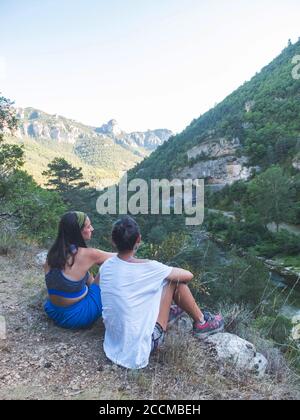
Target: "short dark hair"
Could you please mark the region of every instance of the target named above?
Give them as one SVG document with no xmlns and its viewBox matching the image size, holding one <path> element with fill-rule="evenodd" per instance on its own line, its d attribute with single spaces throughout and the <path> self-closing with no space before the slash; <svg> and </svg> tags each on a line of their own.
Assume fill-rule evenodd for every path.
<svg viewBox="0 0 300 420">
<path fill-rule="evenodd" d="M 112 239 L 116 246 L 119 252 L 126 251 L 130 251 L 134 249 L 134 246 L 140 234 L 140 229 L 137 223 L 134 219 L 129 216 L 123 216 L 114 223 L 112 231 Z"/>
</svg>

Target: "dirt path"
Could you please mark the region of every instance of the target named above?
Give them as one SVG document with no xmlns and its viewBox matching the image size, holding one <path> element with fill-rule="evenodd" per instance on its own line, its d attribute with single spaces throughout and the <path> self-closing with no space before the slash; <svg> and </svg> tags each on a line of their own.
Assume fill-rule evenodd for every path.
<svg viewBox="0 0 300 420">
<path fill-rule="evenodd" d="M 237 377 L 226 370 L 221 374 L 212 353 L 201 343 L 189 337 L 184 338 L 177 333 L 170 334 L 164 350 L 152 358 L 148 367 L 140 371 L 131 371 L 112 365 L 105 356 L 102 349 L 104 329 L 101 321 L 97 322 L 92 328 L 86 331 L 70 331 L 57 328 L 44 314 L 42 307 L 45 296 L 44 280 L 40 267 L 35 266 L 34 257 L 39 250 L 30 247 L 17 250 L 14 255 L 0 257 L 0 314 L 5 316 L 7 327 L 7 340 L 0 340 L 0 399 L 166 399 L 242 399 L 281 398 L 282 386 L 272 384 L 271 378 L 262 384 L 255 379 Z"/>
</svg>

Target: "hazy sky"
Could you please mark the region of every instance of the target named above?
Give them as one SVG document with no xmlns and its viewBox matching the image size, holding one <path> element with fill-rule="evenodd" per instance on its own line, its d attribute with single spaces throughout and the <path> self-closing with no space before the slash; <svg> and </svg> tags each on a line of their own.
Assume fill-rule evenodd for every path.
<svg viewBox="0 0 300 420">
<path fill-rule="evenodd" d="M 87 0 L 0 0 L 0 90 L 3 95 L 15 101 L 18 106 L 32 106 L 50 113 L 57 113 L 90 125 L 99 126 L 113 118 L 127 131 L 168 128 L 176 132 L 181 131 L 186 125 L 220 101 L 279 54 L 287 44 L 289 37 L 294 43 L 300 35 L 300 0 Z"/>
</svg>

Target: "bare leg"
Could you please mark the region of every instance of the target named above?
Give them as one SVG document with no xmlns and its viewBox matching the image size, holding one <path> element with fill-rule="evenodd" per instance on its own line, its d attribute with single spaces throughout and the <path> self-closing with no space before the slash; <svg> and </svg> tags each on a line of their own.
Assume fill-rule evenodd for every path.
<svg viewBox="0 0 300 420">
<path fill-rule="evenodd" d="M 177 286 L 177 287 L 174 294 L 174 300 L 177 305 L 191 316 L 195 322 L 204 320 L 204 317 L 202 312 L 196 302 L 187 284 L 181 283 Z"/>
<path fill-rule="evenodd" d="M 160 306 L 160 312 L 157 321 L 161 326 L 166 331 L 168 322 L 170 309 L 173 299 L 178 306 L 179 306 L 192 317 L 194 321 L 203 321 L 204 317 L 193 296 L 190 290 L 186 284 L 181 283 L 169 282 L 164 288 L 162 294 Z"/>
<path fill-rule="evenodd" d="M 172 282 L 168 282 L 168 283 L 163 289 L 161 298 L 159 315 L 157 321 L 160 324 L 164 331 L 166 331 L 168 322 L 170 309 L 174 296 L 177 285 L 176 283 Z"/>
</svg>

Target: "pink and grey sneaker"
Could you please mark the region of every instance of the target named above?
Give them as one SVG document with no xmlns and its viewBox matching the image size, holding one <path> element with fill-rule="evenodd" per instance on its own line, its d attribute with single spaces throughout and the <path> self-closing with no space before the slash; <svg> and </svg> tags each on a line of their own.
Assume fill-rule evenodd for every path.
<svg viewBox="0 0 300 420">
<path fill-rule="evenodd" d="M 169 326 L 173 325 L 184 313 L 184 311 L 177 305 L 171 305 L 169 314 L 168 325 Z"/>
<path fill-rule="evenodd" d="M 205 322 L 202 324 L 199 320 L 198 322 L 194 322 L 193 329 L 193 335 L 198 338 L 205 338 L 209 336 L 218 332 L 222 332 L 224 329 L 224 322 L 223 318 L 221 314 L 214 315 L 207 311 L 203 311 L 204 318 Z"/>
</svg>

